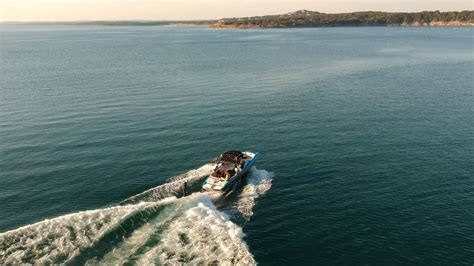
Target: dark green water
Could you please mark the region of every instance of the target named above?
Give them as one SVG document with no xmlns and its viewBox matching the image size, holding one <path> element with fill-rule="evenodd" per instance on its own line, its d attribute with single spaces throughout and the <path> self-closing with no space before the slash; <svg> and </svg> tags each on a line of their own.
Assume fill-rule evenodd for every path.
<svg viewBox="0 0 474 266">
<path fill-rule="evenodd" d="M 2 25 L 0 31 L 0 233 L 65 214 L 114 206 L 128 197 L 165 183 L 168 178 L 199 167 L 227 149 L 259 150 L 262 154 L 256 168 L 273 173 L 272 188 L 256 200 L 251 218 L 247 221 L 235 217 L 231 208 L 217 208 L 230 216 L 236 230 L 242 228 L 248 249 L 258 263 L 264 265 L 304 264 L 321 265 L 437 265 L 472 265 L 474 261 L 474 67 L 473 28 L 341 28 L 257 30 L 208 30 L 201 28 L 121 27 L 23 27 Z M 184 244 L 192 240 L 195 225 L 181 220 L 188 205 L 179 200 L 173 207 L 150 207 L 142 222 L 125 221 L 125 233 L 109 230 L 96 249 L 101 251 L 138 249 L 124 261 L 143 263 L 141 256 L 157 261 L 147 250 L 164 250 L 159 241 L 165 238 L 159 225 L 163 220 L 186 229 Z M 5 251 L 21 242 L 12 239 L 38 239 L 43 223 L 29 227 L 35 234 L 15 231 L 0 236 L 9 245 L 0 245 L 0 258 L 5 262 L 10 256 Z M 149 225 L 156 225 L 155 238 L 139 245 L 124 240 L 136 231 L 147 237 Z M 82 263 L 95 256 L 109 263 L 117 260 L 106 255 L 90 255 L 81 249 L 70 262 Z M 106 209 L 100 212 L 112 221 L 130 214 L 124 210 Z M 63 252 L 54 262 L 73 255 L 66 242 L 50 249 Z M 217 212 L 199 212 L 201 219 L 210 217 L 225 224 Z M 62 226 L 78 226 L 78 221 L 60 220 Z M 220 261 L 206 256 L 203 261 Z"/>
</svg>

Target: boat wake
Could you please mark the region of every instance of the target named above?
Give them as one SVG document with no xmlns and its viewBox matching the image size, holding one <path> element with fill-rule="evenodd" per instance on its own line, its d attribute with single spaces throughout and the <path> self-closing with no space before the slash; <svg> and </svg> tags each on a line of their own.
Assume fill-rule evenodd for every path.
<svg viewBox="0 0 474 266">
<path fill-rule="evenodd" d="M 241 227 L 232 221 L 232 212 L 221 211 L 216 208 L 211 197 L 203 193 L 195 193 L 187 197 L 179 198 L 175 196 L 185 181 L 191 183 L 199 181 L 212 170 L 213 166 L 208 164 L 179 176 L 170 179 L 167 183 L 134 196 L 124 201 L 121 206 L 75 213 L 40 222 L 0 234 L 0 264 L 23 264 L 27 263 L 44 264 L 122 264 L 126 263 L 153 264 L 257 264 L 244 241 L 244 235 Z M 249 219 L 257 198 L 264 194 L 271 186 L 271 174 L 263 170 L 254 169 L 249 174 L 247 183 L 237 196 L 236 209 Z"/>
<path fill-rule="evenodd" d="M 271 188 L 272 184 L 273 174 L 268 172 L 265 170 L 260 170 L 253 168 L 249 175 L 247 179 L 247 184 L 243 188 L 242 192 L 238 195 L 238 199 L 235 206 L 240 213 L 248 220 L 253 214 L 253 208 L 256 203 L 257 198 L 264 195 Z"/>
<path fill-rule="evenodd" d="M 191 170 L 185 173 L 168 179 L 168 180 L 165 184 L 152 188 L 141 193 L 128 198 L 120 203 L 122 205 L 127 204 L 131 204 L 146 201 L 155 201 L 172 196 L 182 196 L 182 189 L 185 182 L 190 185 L 194 184 L 211 174 L 216 164 L 206 164 L 197 169 Z"/>
</svg>

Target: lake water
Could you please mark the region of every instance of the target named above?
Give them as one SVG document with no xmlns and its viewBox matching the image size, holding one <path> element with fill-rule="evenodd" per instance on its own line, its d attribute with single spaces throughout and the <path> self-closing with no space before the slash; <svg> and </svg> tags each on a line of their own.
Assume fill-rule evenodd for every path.
<svg viewBox="0 0 474 266">
<path fill-rule="evenodd" d="M 210 30 L 203 28 L 15 26 L 2 24 L 0 31 L 0 233 L 0 264 L 9 262 L 124 263 L 187 263 L 214 262 L 270 265 L 303 264 L 332 265 L 375 265 L 414 264 L 471 265 L 474 261 L 474 50 L 473 46 L 474 28 L 333 28 L 242 30 Z M 180 174 L 202 167 L 183 176 L 200 182 L 208 169 L 203 165 L 228 149 L 260 151 L 262 156 L 242 187 L 219 204 L 198 193 L 183 199 L 162 199 L 173 195 L 174 184 L 183 178 Z M 124 200 L 152 188 L 156 188 L 141 198 L 144 203 L 115 206 Z"/>
</svg>

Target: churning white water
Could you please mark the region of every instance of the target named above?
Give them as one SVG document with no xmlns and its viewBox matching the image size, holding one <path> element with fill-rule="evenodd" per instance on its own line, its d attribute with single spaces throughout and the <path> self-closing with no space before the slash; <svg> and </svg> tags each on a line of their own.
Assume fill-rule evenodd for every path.
<svg viewBox="0 0 474 266">
<path fill-rule="evenodd" d="M 182 186 L 184 182 L 196 182 L 208 175 L 213 168 L 210 163 L 199 168 L 169 179 L 167 183 L 134 196 L 122 202 L 123 206 L 119 206 L 70 214 L 23 227 L 0 234 L 0 264 L 11 264 L 34 263 L 42 264 L 75 263 L 92 265 L 97 264 L 118 264 L 127 263 L 150 264 L 176 264 L 189 263 L 193 264 L 212 263 L 227 265 L 240 264 L 248 265 L 256 263 L 244 240 L 243 228 L 231 221 L 231 217 L 214 206 L 212 197 L 203 193 L 195 193 L 187 197 L 177 198 L 173 196 Z M 253 168 L 248 176 L 247 184 L 239 192 L 235 208 L 249 220 L 257 198 L 270 189 L 271 185 L 272 175 L 266 171 Z"/>
</svg>

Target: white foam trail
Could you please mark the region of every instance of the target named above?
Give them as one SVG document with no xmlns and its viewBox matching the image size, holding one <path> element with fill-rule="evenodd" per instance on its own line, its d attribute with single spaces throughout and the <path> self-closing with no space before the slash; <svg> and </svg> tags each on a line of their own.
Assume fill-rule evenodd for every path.
<svg viewBox="0 0 474 266">
<path fill-rule="evenodd" d="M 185 211 L 192 207 L 196 206 L 198 202 L 202 201 L 202 194 L 196 193 L 190 196 L 176 200 L 171 208 L 165 209 L 161 212 L 156 217 L 149 221 L 141 227 L 135 230 L 129 237 L 125 239 L 104 256 L 99 261 L 93 260 L 88 261 L 87 264 L 91 265 L 98 264 L 103 264 L 107 265 L 114 264 L 123 264 L 140 257 L 143 253 L 152 248 L 153 248 L 160 237 L 161 232 L 167 228 L 169 224 L 180 216 L 184 214 Z"/>
<path fill-rule="evenodd" d="M 197 169 L 191 170 L 183 174 L 170 178 L 165 184 L 152 188 L 141 193 L 133 196 L 129 198 L 121 203 L 124 204 L 135 203 L 145 201 L 157 201 L 170 196 L 175 196 L 177 192 L 181 192 L 183 186 L 186 181 L 189 185 L 190 184 L 194 183 L 207 176 L 211 174 L 216 164 L 209 163 L 204 165 Z"/>
<path fill-rule="evenodd" d="M 176 197 L 162 199 L 158 201 L 139 203 L 71 214 L 33 224 L 0 234 L 0 265 L 33 263 L 38 264 L 122 264 L 126 263 L 149 264 L 196 264 L 251 265 L 256 263 L 245 242 L 242 228 L 232 222 L 227 215 L 217 210 L 213 204 L 211 196 L 201 193 L 195 193 L 187 197 L 177 199 Z M 247 182 L 236 204 L 238 210 L 248 217 L 252 216 L 252 209 L 258 196 L 265 194 L 271 186 L 272 174 L 266 171 L 253 168 L 249 174 Z M 170 179 L 170 183 L 155 188 L 140 194 L 139 200 L 153 200 L 165 196 L 167 191 L 173 191 L 176 182 L 195 181 L 208 175 L 215 166 L 208 164 L 200 168 Z"/>
<path fill-rule="evenodd" d="M 227 215 L 218 211 L 207 194 L 196 193 L 183 199 L 170 198 L 157 202 L 149 202 L 76 213 L 41 222 L 0 234 L 0 265 L 32 263 L 39 264 L 85 264 L 90 265 L 99 264 L 103 265 L 133 263 L 148 265 L 152 263 L 157 264 L 219 264 L 227 265 L 240 264 L 250 265 L 255 264 L 253 257 L 243 239 L 244 235 L 241 228 L 232 222 Z"/>
<path fill-rule="evenodd" d="M 185 173 L 168 179 L 169 182 L 180 181 L 185 181 L 185 180 L 189 181 L 193 179 L 200 178 L 209 174 L 212 173 L 213 170 L 215 166 L 216 165 L 212 163 L 208 163 L 196 169 L 191 170 Z"/>
<path fill-rule="evenodd" d="M 230 221 L 228 216 L 217 210 L 208 196 L 200 194 L 196 206 L 189 209 L 181 216 L 170 225 L 169 229 L 163 232 L 160 243 L 155 247 L 146 252 L 138 261 L 139 265 L 165 264 L 178 265 L 186 264 L 197 265 L 203 264 L 240 265 L 255 265 L 256 263 L 246 244 L 243 240 L 244 235 L 241 228 Z"/>
<path fill-rule="evenodd" d="M 80 250 L 94 245 L 98 240 L 115 227 L 120 225 L 122 221 L 134 214 L 157 203 L 142 203 L 137 205 L 121 206 L 90 211 L 85 211 L 67 215 L 26 226 L 0 234 L 0 264 L 22 264 L 26 262 L 34 262 L 38 264 L 51 264 L 65 262 L 79 254 Z"/>
<path fill-rule="evenodd" d="M 238 200 L 235 205 L 237 209 L 244 217 L 244 218 L 249 219 L 253 214 L 253 207 L 255 206 L 257 198 L 265 194 L 271 187 L 274 174 L 269 172 L 265 170 L 259 170 L 253 167 L 247 177 L 247 183 L 244 187 L 242 191 L 238 196 Z"/>
<path fill-rule="evenodd" d="M 216 210 L 211 198 L 207 194 L 196 193 L 185 198 L 181 198 L 174 203 L 172 208 L 166 210 L 143 226 L 133 232 L 131 236 L 125 239 L 110 252 L 97 261 L 92 259 L 85 264 L 92 265 L 119 265 L 133 262 L 139 265 L 157 265 L 165 264 L 170 265 L 195 264 L 220 264 L 227 265 L 242 264 L 249 265 L 256 264 L 243 239 L 244 235 L 241 228 L 230 221 L 228 216 Z"/>
</svg>

